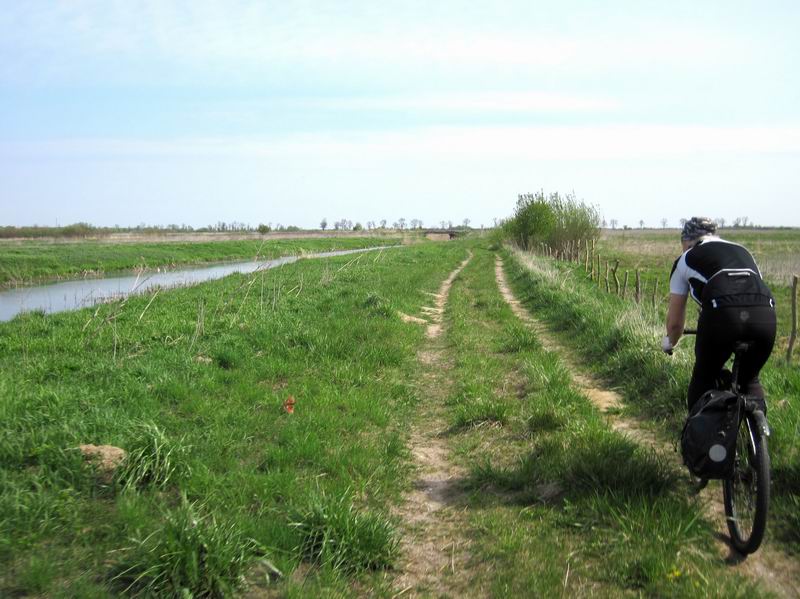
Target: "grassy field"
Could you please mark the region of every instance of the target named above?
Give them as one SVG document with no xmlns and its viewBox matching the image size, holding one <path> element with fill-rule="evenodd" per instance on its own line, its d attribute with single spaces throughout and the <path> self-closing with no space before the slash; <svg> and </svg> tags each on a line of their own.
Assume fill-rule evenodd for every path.
<svg viewBox="0 0 800 599">
<path fill-rule="evenodd" d="M 412 535 L 397 509 L 416 480 L 414 436 L 430 402 L 442 400 L 442 432 L 451 461 L 467 473 L 455 483 L 452 527 L 469 548 L 466 559 L 442 572 L 442 596 L 457 588 L 472 596 L 597 596 L 744 597 L 768 595 L 758 583 L 730 571 L 716 552 L 714 531 L 672 462 L 614 432 L 590 401 L 572 384 L 569 370 L 507 307 L 494 280 L 494 254 L 481 239 L 442 243 L 422 243 L 388 251 L 309 261 L 84 310 L 53 315 L 27 314 L 0 325 L 0 596 L 92 597 L 141 596 L 395 597 L 403 559 L 400 542 Z M 658 315 L 600 291 L 571 265 L 538 258 L 506 255 L 507 271 L 525 304 L 556 327 L 587 364 L 624 391 L 632 411 L 646 415 L 670 435 L 678 427 L 690 359 L 685 345 L 671 362 L 657 351 Z M 798 373 L 773 361 L 764 376 L 771 398 L 776 509 L 769 537 L 798 550 Z M 400 315 L 421 315 L 444 279 L 470 252 L 475 256 L 455 281 L 445 309 L 441 364 L 424 370 L 417 355 L 428 347 L 424 328 Z M 122 447 L 128 456 L 110 476 L 83 459 L 79 444 Z"/>
<path fill-rule="evenodd" d="M 319 566 L 310 577 L 281 581 L 283 594 L 308 596 L 319 586 L 345 595 L 354 583 L 381 588 L 381 571 L 392 564 L 396 550 L 394 527 L 386 515 L 387 504 L 397 500 L 408 465 L 404 434 L 413 396 L 414 348 L 423 336 L 419 327 L 402 322 L 395 312 L 420 305 L 465 253 L 463 247 L 425 245 L 372 254 L 298 263 L 262 274 L 240 275 L 160 295 L 141 319 L 148 297 L 55 316 L 27 315 L 0 325 L 0 596 L 106 597 L 125 591 L 178 597 L 184 587 L 197 595 L 223 593 L 245 576 L 264 587 L 268 562 L 287 574 L 304 564 Z M 78 444 L 111 444 L 130 451 L 126 465 L 110 484 L 103 484 L 81 458 Z M 297 400 L 293 415 L 282 408 L 289 394 Z"/>
<path fill-rule="evenodd" d="M 398 240 L 375 237 L 354 238 L 343 237 L 314 239 L 233 241 L 124 243 L 86 242 L 54 244 L 33 241 L 20 243 L 0 243 L 0 287 L 23 284 L 45 279 L 93 276 L 97 276 L 116 271 L 153 268 L 235 260 L 269 259 L 287 255 L 343 249 L 351 249 L 396 244 Z"/>
</svg>

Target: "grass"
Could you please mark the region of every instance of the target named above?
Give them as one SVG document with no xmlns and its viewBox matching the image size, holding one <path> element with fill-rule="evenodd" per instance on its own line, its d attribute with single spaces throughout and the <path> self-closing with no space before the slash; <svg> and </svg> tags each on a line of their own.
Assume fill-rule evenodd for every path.
<svg viewBox="0 0 800 599">
<path fill-rule="evenodd" d="M 397 558 L 399 540 L 391 521 L 381 514 L 360 511 L 355 508 L 350 497 L 346 494 L 332 498 L 322 494 L 312 498 L 308 505 L 296 512 L 293 524 L 302 539 L 296 550 L 305 560 L 320 567 L 350 573 L 368 570 L 379 570 L 391 567 Z"/>
<path fill-rule="evenodd" d="M 266 551 L 256 542 L 243 536 L 235 523 L 227 524 L 218 522 L 215 517 L 202 514 L 202 507 L 187 501 L 183 496 L 180 505 L 164 513 L 162 526 L 143 536 L 141 534 L 130 539 L 130 545 L 121 549 L 112 572 L 111 584 L 123 593 L 144 596 L 169 597 L 227 597 L 244 585 L 245 577 L 253 562 Z"/>
<path fill-rule="evenodd" d="M 679 482 L 670 461 L 609 430 L 603 417 L 575 387 L 557 355 L 544 349 L 536 335 L 516 319 L 495 288 L 493 254 L 474 241 L 443 244 L 420 244 L 386 252 L 308 261 L 159 294 L 155 299 L 144 297 L 75 312 L 23 315 L 0 327 L 0 596 L 99 597 L 119 596 L 225 596 L 247 593 L 292 597 L 369 595 L 390 598 L 402 533 L 391 511 L 410 484 L 412 460 L 407 443 L 421 397 L 417 351 L 426 344 L 423 327 L 402 321 L 397 312 L 416 314 L 471 247 L 476 257 L 455 281 L 446 313 L 447 378 L 456 381 L 446 398 L 448 439 L 465 469 L 462 531 L 471 543 L 469 570 L 454 573 L 479 594 L 498 596 L 763 596 L 763 589 L 728 572 L 715 554 L 712 525 L 698 516 L 702 509 Z M 536 279 L 519 265 L 509 267 L 516 288 L 534 308 L 562 328 L 585 360 L 619 383 L 635 408 L 675 427 L 688 358 L 684 346 L 666 368 L 654 344 L 656 326 L 621 300 L 596 292 L 562 265 L 535 259 Z M 796 411 L 780 401 L 796 391 L 794 375 L 777 375 L 772 365 L 765 381 L 774 398 L 770 408 L 777 507 L 784 537 L 798 530 L 796 495 L 797 468 Z M 103 484 L 76 447 L 85 443 L 119 446 L 129 452 L 112 485 Z M 295 400 L 293 414 L 283 407 L 290 394 Z"/>
<path fill-rule="evenodd" d="M 712 526 L 700 517 L 701 507 L 680 481 L 680 471 L 667 459 L 610 430 L 602 415 L 572 384 L 570 375 L 557 355 L 544 349 L 534 333 L 515 317 L 500 295 L 494 279 L 494 254 L 477 248 L 473 260 L 455 283 L 447 311 L 449 325 L 448 342 L 454 363 L 453 379 L 458 382 L 447 402 L 452 421 L 451 439 L 459 459 L 470 473 L 464 483 L 468 495 L 465 508 L 472 532 L 474 572 L 472 586 L 487 596 L 618 596 L 629 595 L 687 597 L 744 597 L 762 591 L 729 571 L 717 556 Z M 461 427 L 464 409 L 486 416 L 502 406 L 503 426 Z"/>
<path fill-rule="evenodd" d="M 47 243 L 35 241 L 12 243 L 0 243 L 0 287 L 24 284 L 55 278 L 98 276 L 112 272 L 137 269 L 172 268 L 183 265 L 239 260 L 270 259 L 283 256 L 325 251 L 360 248 L 395 244 L 397 240 L 375 237 L 353 238 L 341 237 L 313 239 L 192 242 L 111 243 L 100 241 L 86 241 L 75 243 Z"/>
<path fill-rule="evenodd" d="M 660 423 L 670 438 L 677 439 L 686 415 L 685 397 L 693 361 L 691 339 L 684 340 L 673 358 L 666 358 L 659 350 L 658 341 L 663 333 L 663 315 L 646 307 L 640 307 L 600 291 L 578 271 L 570 266 L 527 254 L 516 254 L 509 268 L 513 285 L 527 306 L 549 323 L 591 368 L 624 394 L 630 410 Z M 800 446 L 797 441 L 800 430 L 800 373 L 794 365 L 787 365 L 780 349 L 776 347 L 776 352 L 762 371 L 761 379 L 767 389 L 771 430 L 770 455 L 772 460 L 773 482 L 769 537 L 779 540 L 790 552 L 800 551 L 798 499 L 800 495 Z"/>
<path fill-rule="evenodd" d="M 283 596 L 304 596 L 318 591 L 346 596 L 354 581 L 377 593 L 386 585 L 383 572 L 393 564 L 397 540 L 387 508 L 400 497 L 410 466 L 404 438 L 415 403 L 415 350 L 424 341 L 423 327 L 402 322 L 396 312 L 415 313 L 466 253 L 463 244 L 421 244 L 387 252 L 301 262 L 269 271 L 239 275 L 158 295 L 140 320 L 149 297 L 56 315 L 26 314 L 0 327 L 0 595 L 107 597 L 121 592 L 166 595 L 187 589 L 195 596 L 218 595 L 227 588 L 266 584 L 260 565 L 265 558 L 287 577 L 269 583 Z M 76 449 L 82 443 L 117 445 L 129 452 L 114 486 L 102 485 Z M 293 415 L 282 408 L 289 394 L 297 400 Z M 219 552 L 220 560 L 208 561 L 207 547 Z M 314 551 L 319 533 L 325 541 L 323 551 Z M 288 576 L 299 568 L 304 575 Z"/>
<path fill-rule="evenodd" d="M 189 471 L 185 457 L 188 453 L 188 448 L 184 446 L 180 440 L 175 441 L 170 439 L 154 423 L 137 423 L 132 426 L 134 430 L 131 441 L 127 449 L 127 456 L 115 474 L 116 481 L 126 490 L 150 486 L 163 488 L 172 482 L 176 482 L 187 475 Z"/>
</svg>

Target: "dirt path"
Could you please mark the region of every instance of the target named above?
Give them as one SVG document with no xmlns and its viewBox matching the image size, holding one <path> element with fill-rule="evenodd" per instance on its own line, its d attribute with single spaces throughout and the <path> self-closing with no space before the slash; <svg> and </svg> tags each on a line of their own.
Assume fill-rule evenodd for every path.
<svg viewBox="0 0 800 599">
<path fill-rule="evenodd" d="M 556 352 L 572 373 L 573 380 L 581 390 L 604 414 L 609 424 L 614 430 L 627 435 L 638 443 L 646 445 L 661 454 L 668 456 L 678 467 L 683 468 L 671 444 L 664 441 L 640 419 L 620 416 L 617 412 L 623 405 L 621 396 L 613 390 L 607 388 L 578 365 L 578 361 L 572 352 L 557 341 L 544 324 L 533 317 L 516 298 L 508 285 L 501 258 L 497 255 L 495 265 L 495 275 L 500 292 L 516 316 L 532 328 L 547 351 Z M 748 577 L 761 581 L 768 590 L 782 597 L 800 597 L 800 566 L 795 559 L 766 545 L 757 552 L 744 559 L 732 548 L 725 529 L 725 534 L 718 533 L 717 538 L 720 542 L 720 554 L 731 567 Z M 719 484 L 712 483 L 701 494 L 708 519 L 721 524 L 726 522 Z"/>
<path fill-rule="evenodd" d="M 422 399 L 416 421 L 410 435 L 410 445 L 417 473 L 412 489 L 396 512 L 403 522 L 402 559 L 399 567 L 400 573 L 395 582 L 396 597 L 427 596 L 451 596 L 464 593 L 466 581 L 457 577 L 468 559 L 468 543 L 463 534 L 465 519 L 458 506 L 461 493 L 459 482 L 465 473 L 452 463 L 443 434 L 447 427 L 444 415 L 443 401 L 452 382 L 449 376 L 450 365 L 442 336 L 444 308 L 453 282 L 472 257 L 471 253 L 444 281 L 436 294 L 432 294 L 435 305 L 423 308 L 427 317 L 426 342 L 418 355 L 421 372 L 418 388 Z"/>
</svg>

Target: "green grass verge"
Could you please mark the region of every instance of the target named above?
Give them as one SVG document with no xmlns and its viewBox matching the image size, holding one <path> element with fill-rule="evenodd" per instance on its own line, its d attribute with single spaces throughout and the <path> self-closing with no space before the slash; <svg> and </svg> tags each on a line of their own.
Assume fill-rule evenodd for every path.
<svg viewBox="0 0 800 599">
<path fill-rule="evenodd" d="M 679 479 L 680 473 L 668 460 L 610 430 L 593 405 L 572 386 L 568 372 L 555 354 L 545 351 L 534 334 L 515 317 L 498 292 L 494 276 L 494 254 L 477 248 L 474 258 L 454 284 L 446 315 L 450 327 L 447 339 L 454 361 L 453 379 L 458 382 L 447 401 L 452 425 L 450 433 L 459 458 L 467 468 L 465 509 L 473 532 L 473 587 L 486 596 L 592 596 L 744 597 L 764 593 L 750 582 L 730 573 L 717 554 L 712 527 L 700 518 L 701 508 Z"/>
<path fill-rule="evenodd" d="M 550 324 L 568 346 L 576 350 L 589 366 L 607 380 L 609 385 L 621 390 L 632 410 L 662 423 L 670 438 L 678 438 L 686 413 L 685 396 L 693 363 L 692 338 L 684 339 L 673 357 L 668 359 L 660 350 L 659 341 L 665 329 L 661 315 L 598 290 L 581 272 L 564 264 L 526 254 L 517 254 L 509 263 L 508 270 L 513 288 L 527 307 Z M 800 444 L 800 373 L 795 366 L 788 366 L 777 351 L 762 371 L 762 380 L 768 393 L 769 417 L 771 427 L 770 448 L 773 475 L 772 500 L 769 536 L 782 541 L 791 552 L 800 552 Z"/>
<path fill-rule="evenodd" d="M 422 327 L 402 322 L 396 311 L 414 313 L 465 255 L 463 243 L 418 245 L 389 251 L 298 263 L 265 272 L 240 275 L 159 295 L 144 313 L 149 296 L 57 315 L 26 314 L 0 326 L 0 596 L 105 597 L 122 593 L 164 596 L 217 596 L 241 585 L 244 578 L 288 596 L 348 595 L 355 581 L 376 593 L 386 586 L 381 571 L 393 563 L 398 538 L 387 507 L 399 498 L 409 466 L 405 437 L 415 398 L 413 382 L 417 348 L 424 338 Z M 104 485 L 76 448 L 81 443 L 108 444 L 128 450 L 128 457 L 112 483 Z M 273 566 L 287 575 L 266 585 Z M 290 394 L 297 400 L 293 414 L 282 406 Z M 288 576 L 303 565 L 304 576 Z"/>
<path fill-rule="evenodd" d="M 0 244 L 0 285 L 23 284 L 45 279 L 81 276 L 98 276 L 106 273 L 141 268 L 173 267 L 183 265 L 237 260 L 268 259 L 289 255 L 341 249 L 350 249 L 396 244 L 399 240 L 375 237 L 350 238 L 343 237 L 314 239 L 190 242 L 111 243 L 106 242 L 48 243 L 37 242 L 7 243 Z"/>
</svg>

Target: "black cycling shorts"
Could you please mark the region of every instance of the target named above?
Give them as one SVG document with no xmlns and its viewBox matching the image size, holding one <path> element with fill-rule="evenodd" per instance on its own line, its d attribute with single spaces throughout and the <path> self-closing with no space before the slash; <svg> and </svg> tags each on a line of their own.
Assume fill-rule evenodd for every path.
<svg viewBox="0 0 800 599">
<path fill-rule="evenodd" d="M 750 345 L 741 362 L 739 374 L 740 387 L 744 393 L 764 398 L 764 391 L 757 376 L 772 352 L 776 334 L 776 317 L 774 307 L 766 306 L 743 307 L 733 306 L 718 308 L 707 307 L 702 310 L 698 323 L 695 351 L 696 360 L 688 392 L 688 405 L 689 409 L 707 390 L 714 388 L 718 374 L 732 354 L 737 342 L 746 342 Z"/>
</svg>

